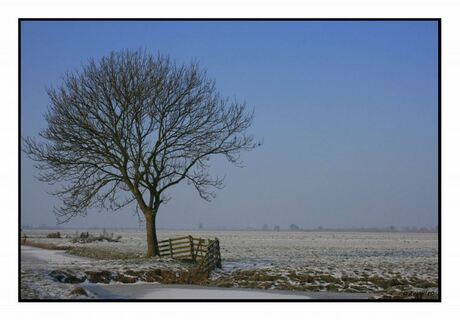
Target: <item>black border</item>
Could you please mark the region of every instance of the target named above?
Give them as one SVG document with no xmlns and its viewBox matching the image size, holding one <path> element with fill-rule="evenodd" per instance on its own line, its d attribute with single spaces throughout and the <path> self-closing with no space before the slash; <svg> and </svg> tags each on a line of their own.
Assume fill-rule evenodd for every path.
<svg viewBox="0 0 460 321">
<path fill-rule="evenodd" d="M 378 302 L 441 302 L 441 210 L 441 176 L 442 172 L 441 167 L 441 62 L 441 18 L 18 18 L 18 166 L 18 278 L 18 302 L 303 302 L 369 302 L 373 303 Z M 21 275 L 20 271 L 21 261 L 21 244 L 20 240 L 21 218 L 21 23 L 24 21 L 99 21 L 103 22 L 108 21 L 237 21 L 321 21 L 432 21 L 436 21 L 438 30 L 438 292 L 438 299 L 422 300 L 381 300 L 359 299 L 333 299 L 329 300 L 321 299 L 313 299 L 297 300 L 289 299 L 285 300 L 277 299 L 216 299 L 212 300 L 196 299 L 160 299 L 156 300 L 152 299 L 80 299 L 76 300 L 68 299 L 21 299 Z"/>
</svg>

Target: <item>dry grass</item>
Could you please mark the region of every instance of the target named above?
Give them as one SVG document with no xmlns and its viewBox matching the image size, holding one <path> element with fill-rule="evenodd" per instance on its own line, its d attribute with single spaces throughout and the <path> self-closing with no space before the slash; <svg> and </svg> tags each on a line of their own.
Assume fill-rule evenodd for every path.
<svg viewBox="0 0 460 321">
<path fill-rule="evenodd" d="M 142 257 L 136 254 L 129 253 L 101 248 L 74 246 L 67 249 L 67 253 L 73 255 L 95 259 L 106 260 L 123 260 L 139 258 Z"/>
</svg>

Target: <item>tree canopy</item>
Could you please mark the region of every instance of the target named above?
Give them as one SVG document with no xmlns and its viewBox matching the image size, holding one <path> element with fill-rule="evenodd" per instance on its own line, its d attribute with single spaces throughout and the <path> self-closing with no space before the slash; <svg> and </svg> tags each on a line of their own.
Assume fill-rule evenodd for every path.
<svg viewBox="0 0 460 321">
<path fill-rule="evenodd" d="M 254 112 L 246 112 L 246 105 L 222 97 L 216 88 L 215 84 L 197 64 L 179 65 L 166 56 L 159 54 L 155 56 L 142 51 L 126 50 L 112 53 L 99 61 L 91 60 L 80 71 L 66 73 L 60 86 L 48 90 L 50 105 L 46 115 L 47 127 L 39 133 L 40 141 L 30 137 L 23 138 L 23 149 L 40 170 L 39 180 L 50 183 L 62 183 L 55 193 L 63 202 L 55 211 L 59 222 L 66 222 L 76 215 L 85 214 L 89 207 L 96 206 L 116 210 L 134 202 L 144 214 L 148 222 L 150 216 L 155 217 L 160 204 L 168 200 L 165 191 L 184 180 L 190 182 L 204 200 L 210 200 L 214 195 L 215 188 L 222 188 L 223 179 L 209 175 L 210 158 L 215 155 L 223 155 L 231 163 L 238 165 L 240 152 L 254 149 L 259 144 L 245 131 L 250 127 Z"/>
</svg>

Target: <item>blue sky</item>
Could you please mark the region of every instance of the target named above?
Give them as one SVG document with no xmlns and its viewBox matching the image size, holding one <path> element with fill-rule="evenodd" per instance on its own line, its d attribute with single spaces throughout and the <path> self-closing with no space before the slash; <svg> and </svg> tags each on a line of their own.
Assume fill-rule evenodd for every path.
<svg viewBox="0 0 460 321">
<path fill-rule="evenodd" d="M 339 227 L 374 226 L 435 226 L 437 222 L 438 195 L 437 188 L 438 111 L 437 70 L 437 22 L 319 22 L 315 21 L 241 22 L 236 21 L 182 22 L 37 22 L 22 22 L 21 33 L 21 123 L 23 136 L 35 136 L 46 125 L 42 117 L 49 104 L 45 89 L 58 85 L 65 72 L 79 69 L 89 58 L 100 58 L 115 49 L 144 49 L 169 55 L 180 64 L 196 60 L 217 83 L 217 87 L 223 95 L 242 101 L 255 108 L 255 119 L 250 132 L 264 141 L 263 146 L 253 152 L 241 155 L 246 167 L 237 169 L 218 157 L 213 162 L 213 172 L 226 176 L 226 188 L 217 192 L 217 198 L 210 203 L 201 200 L 193 189 L 185 183 L 171 192 L 172 200 L 162 208 L 158 218 L 160 227 L 196 227 L 200 222 L 209 227 L 260 227 L 264 224 L 286 227 L 293 223 L 309 229 L 318 226 Z M 48 194 L 54 187 L 36 181 L 32 162 L 23 155 L 21 183 L 22 220 L 24 224 L 55 224 L 52 208 L 58 201 Z M 86 218 L 77 218 L 67 226 L 100 226 L 111 227 L 138 226 L 131 207 L 115 213 L 92 211 Z"/>
</svg>

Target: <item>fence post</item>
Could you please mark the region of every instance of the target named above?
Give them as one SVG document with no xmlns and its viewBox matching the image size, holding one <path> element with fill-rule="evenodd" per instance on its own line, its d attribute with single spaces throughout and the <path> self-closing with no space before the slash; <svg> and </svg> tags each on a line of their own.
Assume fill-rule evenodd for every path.
<svg viewBox="0 0 460 321">
<path fill-rule="evenodd" d="M 219 268 L 223 267 L 221 265 L 221 264 L 220 247 L 218 238 L 215 238 L 216 246 L 217 259 L 216 266 Z"/>
<path fill-rule="evenodd" d="M 193 242 L 193 238 L 190 234 L 189 236 L 190 248 L 192 261 L 196 262 L 195 261 L 194 249 Z"/>
<path fill-rule="evenodd" d="M 170 254 L 171 258 L 173 258 L 173 254 L 172 241 L 173 240 L 169 239 Z"/>
</svg>

